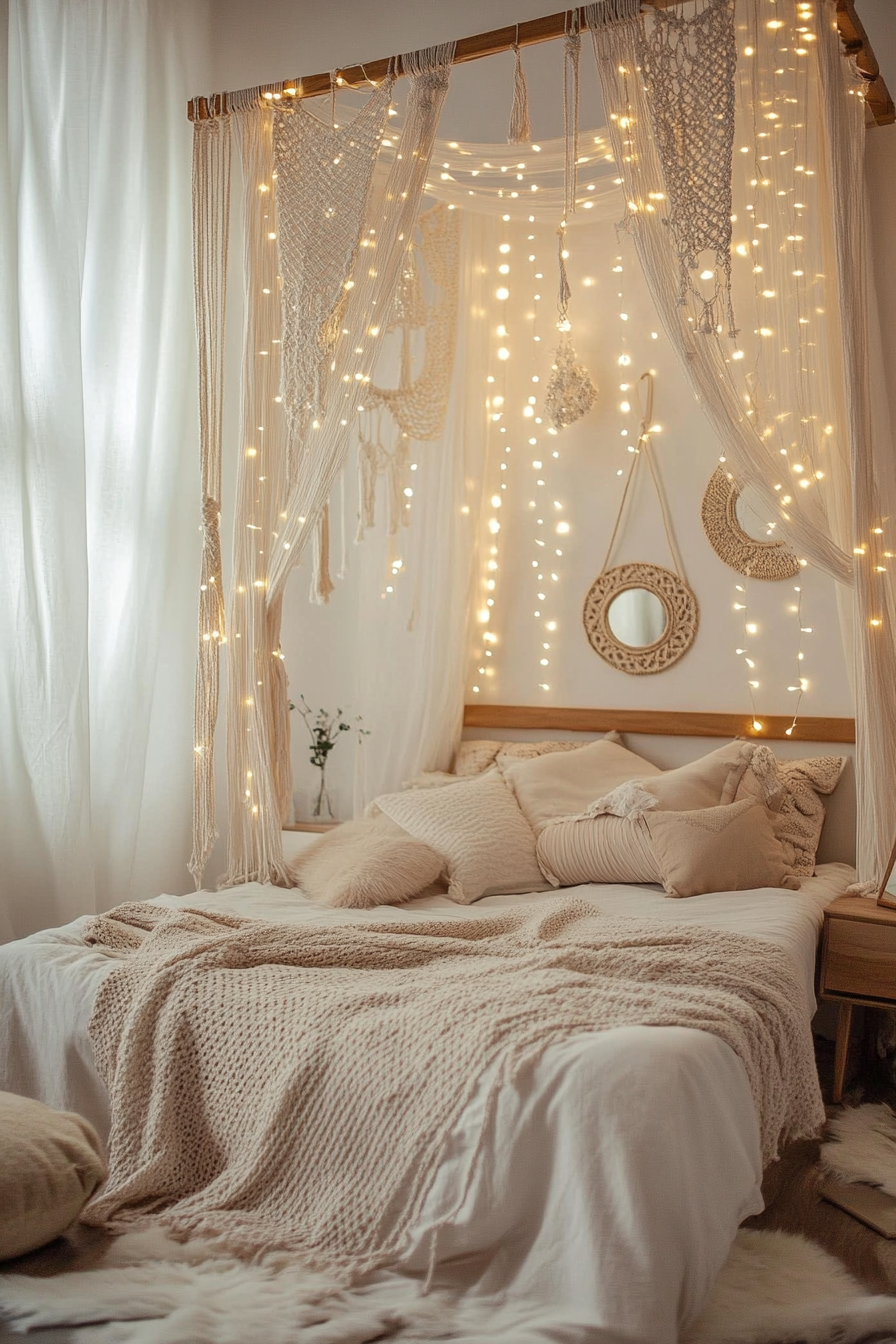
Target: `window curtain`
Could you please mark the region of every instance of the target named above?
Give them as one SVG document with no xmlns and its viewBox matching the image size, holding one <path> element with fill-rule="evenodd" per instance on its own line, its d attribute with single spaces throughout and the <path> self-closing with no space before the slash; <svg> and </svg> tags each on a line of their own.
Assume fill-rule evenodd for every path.
<svg viewBox="0 0 896 1344">
<path fill-rule="evenodd" d="M 190 230 L 190 132 L 183 112 L 190 89 L 205 80 L 207 7 L 168 0 L 11 0 L 0 9 L 8 78 L 0 110 L 0 570 L 0 939 L 18 936 L 127 900 L 186 890 L 188 878 L 195 594 L 189 579 L 198 566 L 195 369 Z"/>
<path fill-rule="evenodd" d="M 740 485 L 751 487 L 805 563 L 815 564 L 843 585 L 843 635 L 853 675 L 857 725 L 858 869 L 869 891 L 883 872 L 896 832 L 896 616 L 891 573 L 896 559 L 896 476 L 885 403 L 871 394 L 879 337 L 869 299 L 864 172 L 864 107 L 860 79 L 840 48 L 834 0 L 814 5 L 778 0 L 773 9 L 757 0 L 715 0 L 668 15 L 642 16 L 635 0 L 607 0 L 588 9 L 595 54 L 626 201 L 623 228 L 632 236 L 652 297 L 688 382 L 718 435 L 721 459 Z M 727 47 L 702 51 L 708 69 L 736 50 L 732 105 L 727 108 L 724 88 L 707 115 L 716 125 L 731 117 L 732 197 L 723 201 L 726 173 L 708 174 L 703 199 L 731 221 L 730 264 L 699 243 L 685 288 L 675 223 L 693 204 L 675 195 L 674 175 L 662 157 L 663 116 L 670 117 L 668 94 L 653 69 L 656 25 L 676 26 L 670 45 L 697 54 L 711 26 L 721 33 L 728 22 Z M 679 123 L 692 135 L 691 80 L 680 79 Z M 724 265 L 730 265 L 733 327 L 717 298 Z"/>
</svg>

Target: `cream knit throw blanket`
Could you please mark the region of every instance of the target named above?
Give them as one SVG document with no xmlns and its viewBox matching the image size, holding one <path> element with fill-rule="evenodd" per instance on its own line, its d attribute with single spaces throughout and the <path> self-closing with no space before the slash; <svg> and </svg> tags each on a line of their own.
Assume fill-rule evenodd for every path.
<svg viewBox="0 0 896 1344">
<path fill-rule="evenodd" d="M 449 1136 L 488 1065 L 498 1062 L 491 1098 L 550 1045 L 574 1034 L 638 1023 L 705 1029 L 731 1046 L 745 1066 L 759 1117 L 766 1161 L 789 1139 L 814 1135 L 824 1121 L 808 1022 L 793 967 L 782 950 L 745 936 L 608 916 L 579 898 L 551 897 L 482 918 L 396 923 L 285 925 L 143 904 L 123 906 L 89 924 L 89 941 L 134 950 L 99 990 L 90 1029 L 98 1066 L 111 1095 L 110 1179 L 85 1214 L 85 1221 L 119 1231 L 152 1214 L 177 1234 L 221 1238 L 237 1255 L 275 1247 L 297 1252 L 307 1265 L 349 1276 L 396 1260 L 423 1206 Z"/>
</svg>

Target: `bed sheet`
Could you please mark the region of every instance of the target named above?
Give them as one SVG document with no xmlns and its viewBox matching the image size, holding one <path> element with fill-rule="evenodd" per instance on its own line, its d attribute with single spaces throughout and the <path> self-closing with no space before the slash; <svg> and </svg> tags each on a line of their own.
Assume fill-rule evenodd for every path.
<svg viewBox="0 0 896 1344">
<path fill-rule="evenodd" d="M 744 1068 L 729 1047 L 712 1035 L 682 1028 L 632 1027 L 578 1036 L 550 1049 L 513 1087 L 504 1087 L 491 1117 L 484 1114 L 485 1077 L 453 1133 L 438 1175 L 401 1259 L 402 1271 L 424 1274 L 433 1258 L 440 1278 L 473 1293 L 536 1306 L 555 1323 L 565 1322 L 575 1338 L 600 1344 L 675 1344 L 682 1326 L 699 1310 L 743 1218 L 762 1210 L 758 1125 Z M 85 1115 L 104 1136 L 109 1128 L 108 1098 L 92 1062 L 87 1028 L 96 991 L 122 955 L 84 946 L 79 922 L 0 948 L 0 1086 Z M 826 865 L 796 893 L 773 889 L 670 900 L 655 886 L 586 886 L 570 890 L 608 911 L 752 934 L 776 944 L 791 956 L 811 1015 L 816 944 L 824 907 L 855 878 L 847 865 Z M 157 897 L 159 905 L 229 911 L 282 922 L 366 919 L 376 922 L 433 916 L 475 920 L 497 907 L 544 900 L 545 893 L 487 898 L 467 908 L 439 896 L 368 912 L 330 911 L 313 905 L 297 892 L 250 884 L 223 892 Z"/>
</svg>

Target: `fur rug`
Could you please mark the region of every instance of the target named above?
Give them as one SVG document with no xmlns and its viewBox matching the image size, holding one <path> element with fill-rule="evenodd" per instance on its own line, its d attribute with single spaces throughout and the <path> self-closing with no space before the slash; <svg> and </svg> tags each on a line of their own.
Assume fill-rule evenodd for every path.
<svg viewBox="0 0 896 1344">
<path fill-rule="evenodd" d="M 295 1265 L 271 1256 L 257 1264 L 211 1256 L 203 1243 L 181 1245 L 156 1232 L 127 1233 L 111 1246 L 101 1268 L 40 1278 L 29 1275 L 0 1275 L 0 1313 L 17 1333 L 50 1326 L 86 1326 L 77 1333 L 79 1344 L 236 1344 L 255 1338 L 267 1344 L 361 1344 L 380 1339 L 411 1341 L 453 1340 L 460 1344 L 581 1344 L 582 1328 L 557 1319 L 539 1318 L 484 1303 L 456 1302 L 440 1292 L 422 1298 L 417 1280 L 379 1274 L 363 1286 L 344 1291 L 324 1276 L 296 1272 Z M 803 1238 L 782 1233 L 741 1230 L 701 1316 L 686 1333 L 681 1344 L 862 1344 L 896 1342 L 896 1297 L 869 1296 L 837 1260 Z"/>
<path fill-rule="evenodd" d="M 821 1146 L 820 1157 L 823 1166 L 840 1180 L 848 1183 L 863 1182 L 880 1188 L 887 1194 L 896 1196 L 896 1116 L 887 1104 L 868 1104 L 853 1108 L 845 1108 L 840 1115 L 829 1121 L 828 1132 L 832 1139 Z"/>
</svg>

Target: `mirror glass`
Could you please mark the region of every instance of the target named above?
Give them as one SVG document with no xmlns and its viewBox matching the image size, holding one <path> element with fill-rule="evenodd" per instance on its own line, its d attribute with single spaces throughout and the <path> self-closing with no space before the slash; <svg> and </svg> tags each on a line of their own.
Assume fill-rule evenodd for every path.
<svg viewBox="0 0 896 1344">
<path fill-rule="evenodd" d="M 641 588 L 629 588 L 618 594 L 609 605 L 607 619 L 612 633 L 619 642 L 634 648 L 643 648 L 656 642 L 664 633 L 666 626 L 666 613 L 663 603 L 654 592 Z"/>
<path fill-rule="evenodd" d="M 769 517 L 768 511 L 759 500 L 753 487 L 748 485 L 739 493 L 735 503 L 735 512 L 739 526 L 748 536 L 757 541 L 768 542 L 780 539 L 779 530 L 773 518 Z"/>
</svg>

